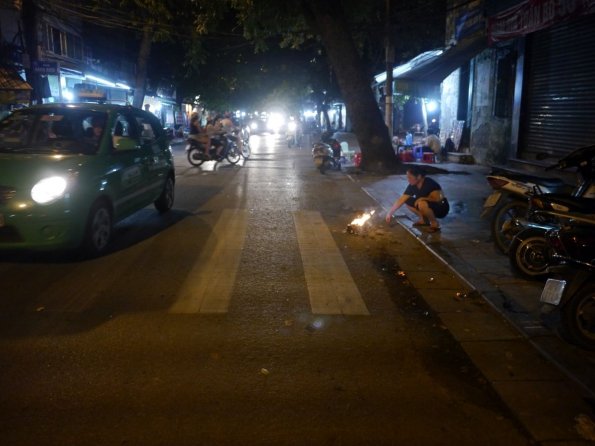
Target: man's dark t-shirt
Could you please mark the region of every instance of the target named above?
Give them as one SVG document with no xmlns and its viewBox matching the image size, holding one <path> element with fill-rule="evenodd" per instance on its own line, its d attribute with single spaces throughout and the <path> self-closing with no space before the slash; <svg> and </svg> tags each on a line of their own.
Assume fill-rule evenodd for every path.
<svg viewBox="0 0 595 446">
<path fill-rule="evenodd" d="M 411 196 L 415 199 L 419 198 L 428 197 L 430 193 L 436 190 L 441 190 L 441 186 L 435 181 L 431 178 L 425 176 L 421 189 L 418 189 L 417 186 L 412 185 L 408 185 L 404 192 L 404 194 Z"/>
<path fill-rule="evenodd" d="M 439 184 L 431 178 L 425 177 L 421 189 L 418 189 L 417 186 L 412 185 L 408 185 L 403 194 L 411 196 L 405 201 L 408 206 L 414 207 L 415 201 L 419 198 L 424 198 L 429 196 L 433 191 L 442 190 Z M 429 207 L 432 209 L 437 218 L 442 218 L 448 214 L 449 210 L 449 204 L 445 197 L 441 202 L 428 202 Z"/>
</svg>

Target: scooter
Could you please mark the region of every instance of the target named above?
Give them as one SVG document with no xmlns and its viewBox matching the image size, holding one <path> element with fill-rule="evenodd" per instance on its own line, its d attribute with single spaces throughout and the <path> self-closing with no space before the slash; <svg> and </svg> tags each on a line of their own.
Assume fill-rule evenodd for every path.
<svg viewBox="0 0 595 446">
<path fill-rule="evenodd" d="M 549 263 L 549 258 L 544 236 L 548 230 L 562 225 L 576 214 L 588 213 L 595 213 L 595 173 L 593 161 L 595 154 L 595 146 L 587 146 L 574 151 L 547 169 L 576 167 L 579 179 L 578 185 L 572 195 L 548 193 L 544 194 L 534 194 L 528 202 L 529 206 L 525 220 L 522 225 L 517 223 L 515 227 L 522 228 L 515 235 L 509 247 L 509 260 L 513 271 L 527 278 L 541 278 L 546 276 Z"/>
<path fill-rule="evenodd" d="M 578 215 L 572 220 L 561 228 L 548 231 L 545 239 L 552 253 L 552 264 L 548 269 L 555 277 L 547 279 L 539 300 L 545 305 L 542 309 L 543 313 L 550 314 L 552 309 L 558 308 L 560 315 L 560 326 L 562 334 L 572 342 L 586 349 L 595 350 L 595 215 Z"/>
<path fill-rule="evenodd" d="M 331 168 L 337 170 L 341 170 L 341 145 L 336 139 L 332 138 L 332 132 L 324 132 L 321 137 L 321 141 L 313 144 L 312 154 L 315 165 L 319 170 L 320 172 L 324 174 L 326 170 Z"/>
<path fill-rule="evenodd" d="M 503 253 L 507 253 L 514 235 L 522 230 L 526 223 L 524 219 L 528 209 L 527 199 L 531 194 L 560 192 L 570 195 L 573 187 L 566 185 L 561 179 L 544 178 L 495 167 L 486 178 L 489 184 L 494 190 L 486 199 L 483 205 L 482 218 L 487 217 L 491 218 L 490 225 L 491 235 L 496 247 Z"/>
<path fill-rule="evenodd" d="M 528 223 L 525 228 L 515 235 L 509 248 L 509 261 L 513 272 L 526 278 L 533 279 L 540 279 L 547 276 L 551 258 L 551 253 L 546 238 L 547 232 L 552 229 L 560 227 L 582 215 L 595 214 L 595 198 L 564 196 L 557 194 L 540 194 L 530 198 L 527 216 Z"/>
<path fill-rule="evenodd" d="M 294 120 L 292 120 L 288 123 L 287 128 L 286 137 L 288 148 L 292 148 L 294 147 L 301 148 L 301 129 L 299 123 Z"/>
<path fill-rule="evenodd" d="M 223 144 L 223 148 L 219 156 L 217 156 L 215 147 L 209 143 L 209 145 L 203 143 L 193 138 L 187 138 L 185 149 L 189 163 L 194 166 L 200 166 L 206 161 L 220 161 L 225 158 L 231 164 L 235 164 L 240 160 L 241 152 L 236 143 L 234 134 L 222 134 L 219 140 Z"/>
<path fill-rule="evenodd" d="M 490 228 L 492 237 L 497 248 L 502 252 L 506 254 L 515 235 L 521 232 L 527 225 L 528 198 L 531 196 L 550 193 L 562 196 L 589 197 L 595 197 L 595 186 L 592 159 L 595 155 L 595 146 L 587 146 L 576 150 L 560 160 L 555 164 L 547 167 L 545 171 L 560 170 L 577 167 L 578 181 L 575 187 L 567 184 L 557 178 L 544 178 L 528 174 L 501 169 L 495 169 L 486 177 L 494 192 L 484 201 L 482 217 L 491 216 Z"/>
</svg>

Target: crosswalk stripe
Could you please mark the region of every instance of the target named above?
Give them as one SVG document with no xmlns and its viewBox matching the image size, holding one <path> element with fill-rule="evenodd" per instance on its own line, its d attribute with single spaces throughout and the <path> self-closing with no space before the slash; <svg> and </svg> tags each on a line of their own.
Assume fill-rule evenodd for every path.
<svg viewBox="0 0 595 446">
<path fill-rule="evenodd" d="M 169 311 L 171 313 L 226 313 L 228 309 L 245 240 L 248 214 L 247 210 L 239 209 L 235 210 L 224 210 L 213 229 L 212 234 L 207 243 L 203 248 L 200 257 L 187 276 L 176 301 Z"/>
<path fill-rule="evenodd" d="M 369 312 L 336 244 L 320 213 L 313 211 L 298 211 L 293 214 L 302 261 L 313 313 L 324 314 L 369 315 Z"/>
</svg>

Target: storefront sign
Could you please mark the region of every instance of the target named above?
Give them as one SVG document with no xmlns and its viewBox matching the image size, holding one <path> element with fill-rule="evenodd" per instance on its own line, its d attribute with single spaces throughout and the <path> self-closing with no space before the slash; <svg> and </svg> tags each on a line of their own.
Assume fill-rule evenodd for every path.
<svg viewBox="0 0 595 446">
<path fill-rule="evenodd" d="M 99 86 L 87 84 L 74 84 L 74 91 L 76 99 L 82 101 L 105 101 L 107 98 L 107 92 L 105 88 Z"/>
<path fill-rule="evenodd" d="M 59 69 L 58 62 L 42 61 L 33 61 L 33 70 L 36 74 L 49 75 L 55 75 L 59 74 Z"/>
<path fill-rule="evenodd" d="M 526 0 L 488 19 L 488 36 L 490 44 L 528 34 L 551 26 L 563 20 L 595 12 L 595 0 Z"/>
<path fill-rule="evenodd" d="M 479 31 L 485 30 L 485 21 L 483 11 L 480 7 L 474 7 L 457 17 L 455 23 L 455 39 L 458 41 L 466 37 L 470 36 Z"/>
</svg>

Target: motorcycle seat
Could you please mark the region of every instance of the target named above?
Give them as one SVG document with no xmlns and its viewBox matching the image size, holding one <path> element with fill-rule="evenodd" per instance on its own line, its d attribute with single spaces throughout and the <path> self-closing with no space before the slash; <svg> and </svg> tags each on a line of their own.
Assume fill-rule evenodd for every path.
<svg viewBox="0 0 595 446">
<path fill-rule="evenodd" d="M 499 168 L 493 168 L 490 175 L 503 176 L 512 180 L 523 182 L 528 182 L 545 186 L 549 189 L 562 189 L 566 187 L 572 187 L 561 179 L 557 178 L 541 177 L 522 172 Z"/>
<path fill-rule="evenodd" d="M 577 197 L 570 196 L 566 195 L 554 194 L 540 194 L 539 198 L 565 206 L 569 208 L 571 212 L 578 212 L 586 214 L 590 214 L 595 213 L 595 198 Z"/>
</svg>

